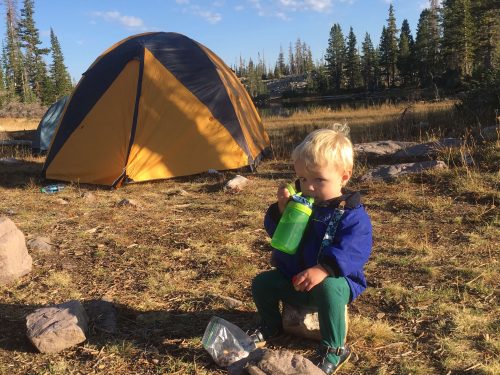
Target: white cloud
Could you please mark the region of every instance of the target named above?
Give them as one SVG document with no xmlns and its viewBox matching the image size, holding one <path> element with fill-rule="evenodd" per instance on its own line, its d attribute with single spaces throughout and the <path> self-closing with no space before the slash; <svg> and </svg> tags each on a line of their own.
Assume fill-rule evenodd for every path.
<svg viewBox="0 0 500 375">
<path fill-rule="evenodd" d="M 211 5 L 205 6 L 201 6 L 194 4 L 189 0 L 176 0 L 177 4 L 183 6 L 182 11 L 199 17 L 212 24 L 216 24 L 222 20 L 222 15 L 218 12 L 215 11 L 211 8 L 221 8 L 224 4 L 224 0 L 217 0 L 212 2 Z"/>
<path fill-rule="evenodd" d="M 273 17 L 285 20 L 290 20 L 289 13 L 310 12 L 327 13 L 331 11 L 334 0 L 247 0 L 253 9 L 254 8 L 259 16 L 268 17 Z M 341 1 L 346 1 L 351 2 L 355 0 L 338 0 Z"/>
<path fill-rule="evenodd" d="M 289 10 L 296 11 L 303 11 L 312 10 L 318 12 L 322 12 L 330 10 L 332 4 L 332 0 L 279 0 L 280 5 Z"/>
<path fill-rule="evenodd" d="M 431 7 L 430 2 L 429 0 L 421 0 L 417 3 L 418 5 L 418 9 L 421 11 L 425 9 L 429 9 Z M 442 0 L 438 0 L 437 3 L 438 6 L 441 6 Z"/>
<path fill-rule="evenodd" d="M 138 17 L 132 16 L 123 15 L 117 11 L 109 11 L 107 12 L 92 12 L 95 17 L 101 18 L 109 22 L 116 22 L 126 27 L 131 28 L 144 28 L 144 23 L 142 19 Z"/>
<path fill-rule="evenodd" d="M 222 18 L 222 16 L 218 13 L 206 10 L 200 10 L 202 9 L 195 11 L 195 15 L 196 14 L 207 21 L 208 22 L 212 24 L 215 24 L 219 22 Z"/>
</svg>

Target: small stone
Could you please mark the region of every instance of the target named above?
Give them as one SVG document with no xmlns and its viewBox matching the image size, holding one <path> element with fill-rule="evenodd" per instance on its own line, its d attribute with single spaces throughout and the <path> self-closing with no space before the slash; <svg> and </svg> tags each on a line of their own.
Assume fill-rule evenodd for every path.
<svg viewBox="0 0 500 375">
<path fill-rule="evenodd" d="M 132 199 L 123 199 L 117 203 L 117 205 L 118 207 L 129 206 L 133 207 L 138 208 L 139 206 L 138 202 Z"/>
<path fill-rule="evenodd" d="M 224 190 L 231 192 L 239 192 L 242 190 L 249 184 L 250 180 L 240 175 L 236 175 L 236 176 L 227 182 L 224 187 Z"/>
<path fill-rule="evenodd" d="M 93 193 L 89 192 L 85 192 L 84 194 L 83 192 L 82 198 L 86 200 L 87 202 L 91 203 L 96 201 L 96 197 Z"/>
<path fill-rule="evenodd" d="M 29 249 L 33 251 L 44 252 L 46 253 L 51 251 L 52 250 L 52 246 L 50 238 L 46 237 L 37 237 L 30 239 L 27 241 L 27 245 Z"/>
<path fill-rule="evenodd" d="M 51 307 L 46 307 L 38 309 L 34 312 L 28 315 L 26 319 L 27 333 L 28 338 L 39 351 L 43 353 L 55 353 L 80 343 L 86 340 L 87 320 L 88 319 L 82 304 L 79 301 L 73 300 Z"/>
</svg>

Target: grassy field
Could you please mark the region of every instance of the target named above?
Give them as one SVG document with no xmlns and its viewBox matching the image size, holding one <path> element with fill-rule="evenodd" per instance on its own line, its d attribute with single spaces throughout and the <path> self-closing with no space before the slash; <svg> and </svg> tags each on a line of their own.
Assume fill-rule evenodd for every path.
<svg viewBox="0 0 500 375">
<path fill-rule="evenodd" d="M 0 165 L 0 215 L 10 217 L 27 237 L 49 236 L 55 246 L 51 253 L 32 252 L 33 272 L 18 281 L 0 288 L 0 374 L 224 374 L 201 347 L 201 336 L 211 316 L 218 315 L 248 329 L 257 319 L 249 285 L 255 274 L 269 267 L 269 242 L 262 228 L 263 214 L 273 200 L 277 184 L 294 179 L 292 166 L 287 159 L 291 147 L 311 128 L 348 121 L 355 142 L 377 139 L 431 139 L 448 133 L 455 116 L 452 103 L 413 106 L 403 114 L 406 107 L 389 107 L 370 110 L 323 113 L 319 110 L 294 114 L 286 118 L 264 118 L 276 152 L 276 158 L 264 162 L 257 173 L 249 175 L 251 186 L 236 195 L 222 191 L 223 180 L 206 175 L 128 186 L 116 191 L 72 184 L 58 194 L 48 195 L 39 192 L 44 183 L 38 176 L 44 161 L 21 149 L 0 148 L 0 157 L 15 157 L 25 161 L 20 165 Z M 440 156 L 452 167 L 448 170 L 406 177 L 392 183 L 374 182 L 361 184 L 359 176 L 369 165 L 359 165 L 349 188 L 362 191 L 374 228 L 373 254 L 366 268 L 370 288 L 350 306 L 350 328 L 348 340 L 355 353 L 341 374 L 500 374 L 498 289 L 499 285 L 499 146 L 498 142 L 486 144 L 463 144 L 475 162 L 466 167 L 460 163 L 461 151 Z M 119 334 L 103 334 L 92 329 L 87 342 L 57 354 L 37 354 L 25 337 L 25 316 L 38 307 L 74 299 L 84 302 L 102 297 L 112 298 L 118 310 Z M 307 355 L 315 348 L 315 343 L 291 337 L 283 337 L 271 343 L 272 348 L 288 348 Z M 230 307 L 224 296 L 242 300 L 240 307 Z M 123 198 L 136 200 L 138 206 L 118 206 Z M 429 122 L 426 131 L 410 125 Z"/>
</svg>

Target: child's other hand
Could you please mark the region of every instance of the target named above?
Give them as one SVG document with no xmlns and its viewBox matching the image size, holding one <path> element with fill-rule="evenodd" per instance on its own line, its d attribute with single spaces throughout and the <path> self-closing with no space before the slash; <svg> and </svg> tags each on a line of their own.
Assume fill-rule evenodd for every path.
<svg viewBox="0 0 500 375">
<path fill-rule="evenodd" d="M 291 195 L 286 186 L 288 186 L 286 184 L 282 184 L 278 187 L 277 194 L 278 206 L 281 214 L 283 212 L 288 201 Z"/>
<path fill-rule="evenodd" d="M 320 265 L 315 266 L 310 268 L 296 275 L 292 279 L 294 286 L 295 290 L 300 291 L 310 291 L 314 287 L 320 283 L 328 276 L 328 272 Z"/>
</svg>

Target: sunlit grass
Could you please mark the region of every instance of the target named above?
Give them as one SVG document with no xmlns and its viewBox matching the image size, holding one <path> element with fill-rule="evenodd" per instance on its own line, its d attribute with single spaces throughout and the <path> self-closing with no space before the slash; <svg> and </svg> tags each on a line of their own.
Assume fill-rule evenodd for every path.
<svg viewBox="0 0 500 375">
<path fill-rule="evenodd" d="M 54 243 L 54 251 L 46 254 L 32 253 L 34 264 L 32 272 L 14 283 L 0 287 L 0 315 L 7 317 L 6 338 L 0 337 L 0 373 L 115 373 L 222 374 L 199 343 L 207 320 L 213 315 L 220 315 L 243 326 L 257 320 L 251 293 L 251 279 L 261 270 L 270 268 L 269 239 L 262 227 L 265 210 L 275 200 L 277 184 L 295 179 L 288 153 L 311 128 L 348 122 L 355 142 L 380 139 L 432 140 L 446 134 L 456 119 L 452 101 L 426 104 L 416 103 L 402 116 L 405 106 L 384 105 L 376 108 L 296 111 L 285 117 L 264 117 L 276 153 L 273 160 L 263 161 L 257 174 L 246 174 L 253 182 L 239 194 L 229 194 L 219 189 L 222 182 L 207 175 L 126 186 L 116 191 L 69 183 L 63 192 L 50 196 L 40 193 L 43 183 L 38 176 L 44 158 L 33 158 L 26 149 L 7 147 L 0 151 L 0 157 L 15 157 L 30 163 L 15 167 L 0 167 L 0 215 L 7 215 L 28 236 L 49 236 Z M 342 373 L 363 374 L 420 374 L 449 373 L 498 374 L 499 333 L 497 300 L 500 227 L 498 217 L 498 144 L 476 144 L 468 142 L 458 151 L 445 150 L 437 156 L 449 165 L 450 169 L 408 177 L 389 183 L 378 182 L 364 183 L 356 178 L 372 166 L 366 162 L 359 162 L 349 189 L 362 191 L 363 202 L 372 220 L 374 235 L 373 253 L 365 269 L 369 287 L 351 306 L 348 339 L 354 354 Z M 83 301 L 110 295 L 118 310 L 119 334 L 101 337 L 92 332 L 87 343 L 54 355 L 34 354 L 15 341 L 24 328 L 24 316 L 37 307 L 74 299 Z M 300 353 L 313 351 L 317 343 L 301 341 Z M 116 205 L 123 198 L 137 200 L 139 207 Z M 228 306 L 225 296 L 242 302 L 235 306 Z M 467 152 L 474 162 L 466 165 L 462 161 Z M 55 202 L 63 196 L 70 204 L 62 206 Z M 83 198 L 86 192 L 94 194 L 94 202 Z M 464 129 L 458 121 L 456 136 Z M 287 345 L 276 345 L 273 349 L 288 349 Z M 429 126 L 425 131 L 418 126 L 427 122 Z"/>
</svg>

